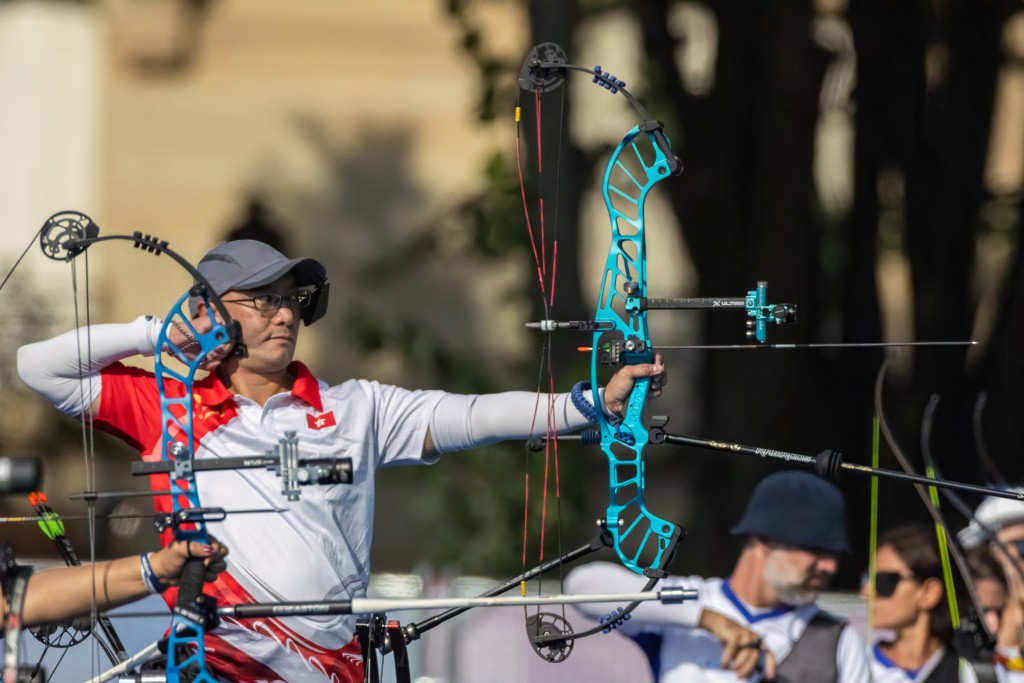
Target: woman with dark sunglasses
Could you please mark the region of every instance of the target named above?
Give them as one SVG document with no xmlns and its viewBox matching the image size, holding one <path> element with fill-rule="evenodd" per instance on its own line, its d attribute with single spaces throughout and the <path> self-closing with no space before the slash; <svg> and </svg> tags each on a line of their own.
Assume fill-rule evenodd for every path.
<svg viewBox="0 0 1024 683">
<path fill-rule="evenodd" d="M 935 530 L 922 524 L 893 529 L 878 539 L 872 620 L 876 635 L 881 635 L 873 646 L 871 654 L 872 679 L 876 683 L 976 683 L 979 679 L 974 667 L 951 648 L 953 631 Z M 861 591 L 864 597 L 869 597 L 870 584 L 866 581 Z"/>
</svg>

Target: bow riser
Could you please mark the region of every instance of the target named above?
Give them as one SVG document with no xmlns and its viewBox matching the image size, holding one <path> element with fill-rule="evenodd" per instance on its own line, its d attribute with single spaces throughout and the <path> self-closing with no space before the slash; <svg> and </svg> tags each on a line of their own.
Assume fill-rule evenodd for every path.
<svg viewBox="0 0 1024 683">
<path fill-rule="evenodd" d="M 656 183 L 672 175 L 671 163 L 654 133 L 636 126 L 626 134 L 608 161 L 602 185 L 602 193 L 610 216 L 611 244 L 604 270 L 595 319 L 599 329 L 594 333 L 591 371 L 594 405 L 600 406 L 598 369 L 601 364 L 640 364 L 653 362 L 646 310 L 642 304 L 647 295 L 645 225 L 644 209 L 647 196 Z M 605 518 L 606 527 L 612 536 L 614 550 L 625 566 L 638 573 L 661 566 L 665 553 L 672 545 L 675 525 L 652 514 L 644 503 L 645 482 L 643 452 L 648 442 L 648 432 L 643 420 L 650 380 L 644 378 L 637 380 L 620 425 L 613 424 L 598 410 L 602 449 L 609 461 L 609 502 Z M 619 347 L 611 339 L 622 340 L 621 353 L 603 353 L 602 349 Z"/>
<path fill-rule="evenodd" d="M 173 510 L 176 516 L 184 510 L 202 510 L 195 481 L 193 463 L 195 443 L 194 436 L 193 386 L 195 374 L 208 354 L 229 340 L 228 329 L 217 321 L 208 302 L 207 309 L 212 328 L 208 333 L 199 333 L 185 313 L 190 294 L 186 293 L 179 300 L 166 318 L 158 337 L 155 371 L 161 406 L 162 426 L 161 457 L 174 463 L 174 472 L 169 476 Z M 205 567 L 202 557 L 187 560 L 181 580 L 169 636 L 167 659 L 167 683 L 178 683 L 190 668 L 198 669 L 198 677 L 185 679 L 196 683 L 219 683 L 206 671 L 205 634 L 207 617 L 198 605 L 205 576 Z M 176 539 L 191 542 L 209 543 L 210 539 L 203 514 L 189 516 L 187 524 L 179 516 L 174 531 Z M 191 360 L 169 340 L 168 332 L 175 324 L 186 325 L 201 347 L 195 358 Z M 164 355 L 168 353 L 187 366 L 187 373 L 183 374 L 165 364 Z M 180 383 L 182 394 L 179 398 L 170 394 L 174 382 Z"/>
</svg>

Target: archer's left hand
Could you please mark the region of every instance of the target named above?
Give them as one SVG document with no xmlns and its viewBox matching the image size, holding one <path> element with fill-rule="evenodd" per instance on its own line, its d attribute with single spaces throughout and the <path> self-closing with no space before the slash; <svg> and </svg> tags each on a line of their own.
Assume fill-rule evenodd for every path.
<svg viewBox="0 0 1024 683">
<path fill-rule="evenodd" d="M 176 540 L 150 556 L 150 561 L 157 578 L 166 586 L 178 586 L 188 559 L 202 559 L 205 567 L 204 581 L 209 582 L 214 581 L 220 573 L 226 570 L 226 559 L 229 550 L 212 536 L 209 545 L 193 541 Z"/>
<path fill-rule="evenodd" d="M 604 392 L 604 402 L 609 411 L 617 415 L 622 416 L 636 381 L 643 378 L 650 378 L 649 397 L 655 398 L 661 395 L 662 389 L 667 382 L 667 375 L 662 355 L 656 352 L 653 363 L 644 364 L 626 365 L 616 372 L 605 387 Z"/>
</svg>

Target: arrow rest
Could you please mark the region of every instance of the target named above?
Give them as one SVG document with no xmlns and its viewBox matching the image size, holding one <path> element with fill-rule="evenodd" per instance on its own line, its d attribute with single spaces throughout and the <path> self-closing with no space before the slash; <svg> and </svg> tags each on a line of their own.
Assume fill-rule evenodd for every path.
<svg viewBox="0 0 1024 683">
<path fill-rule="evenodd" d="M 223 521 L 227 515 L 226 510 L 218 507 L 181 508 L 177 511 L 168 513 L 159 513 L 154 516 L 154 527 L 159 534 L 171 529 L 177 533 L 186 524 L 196 525 Z"/>
<path fill-rule="evenodd" d="M 532 92 L 549 92 L 559 87 L 566 78 L 566 69 L 547 65 L 554 64 L 567 64 L 568 60 L 563 49 L 554 42 L 546 42 L 535 46 L 526 57 L 519 78 L 519 83 L 522 89 Z"/>
</svg>

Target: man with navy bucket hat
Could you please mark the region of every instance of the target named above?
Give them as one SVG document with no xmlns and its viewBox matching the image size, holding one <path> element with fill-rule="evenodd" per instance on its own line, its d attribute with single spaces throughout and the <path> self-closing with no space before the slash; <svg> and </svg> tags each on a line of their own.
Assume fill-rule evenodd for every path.
<svg viewBox="0 0 1024 683">
<path fill-rule="evenodd" d="M 324 266 L 314 258 L 290 258 L 262 242 L 236 239 L 211 249 L 196 266 L 242 329 L 239 344 L 218 348 L 203 360 L 209 375 L 193 384 L 193 411 L 196 460 L 262 454 L 275 447 L 285 432 L 296 431 L 304 458 L 349 458 L 352 462 L 352 483 L 305 487 L 298 501 L 287 501 L 274 474 L 263 470 L 198 470 L 194 478 L 204 506 L 231 510 L 287 508 L 286 514 L 232 515 L 207 526 L 231 551 L 227 568 L 208 591 L 222 604 L 294 600 L 323 601 L 365 597 L 369 579 L 376 471 L 384 467 L 434 463 L 445 453 L 532 435 L 536 402 L 553 406 L 551 425 L 560 433 L 588 426 L 589 391 L 538 397 L 533 391 L 464 396 L 440 391 L 412 391 L 356 378 L 332 386 L 316 377 L 294 355 L 301 324 L 315 324 L 327 311 L 329 283 Z M 162 321 L 145 315 L 130 324 L 94 325 L 18 349 L 18 372 L 24 382 L 69 415 L 81 415 L 135 447 L 145 457 L 159 457 L 161 425 L 159 396 L 153 372 L 121 363 L 132 355 L 153 356 Z M 362 682 L 364 671 L 353 616 L 225 620 L 206 637 L 207 663 L 221 680 L 234 682 L 331 680 L 340 683 Z M 660 395 L 664 368 L 659 354 L 653 363 L 623 366 L 601 391 L 602 409 L 613 415 L 622 413 L 637 378 L 650 377 L 650 396 Z M 167 330 L 172 343 L 193 359 L 201 346 L 194 337 L 212 329 L 206 303 L 196 297 L 190 301 L 192 329 L 178 320 Z M 158 497 L 156 505 L 170 508 L 166 497 Z M 88 347 L 89 358 L 82 358 L 78 349 Z M 174 592 L 164 594 L 173 605 Z"/>
<path fill-rule="evenodd" d="M 731 671 L 721 668 L 721 644 L 698 627 L 706 612 L 711 611 L 736 621 L 760 636 L 745 646 L 773 654 L 776 664 L 775 680 L 787 683 L 857 683 L 871 680 L 863 643 L 850 625 L 818 608 L 816 600 L 838 568 L 839 555 L 848 551 L 845 505 L 841 492 L 831 483 L 804 471 L 783 471 L 768 476 L 756 486 L 742 517 L 730 533 L 746 539 L 731 575 L 725 578 L 670 577 L 665 584 L 699 590 L 699 600 L 679 606 L 641 605 L 619 631 L 641 643 L 649 657 L 658 683 L 729 682 L 741 680 Z M 565 587 L 572 592 L 629 590 L 643 578 L 608 563 L 592 563 L 570 572 Z M 601 610 L 583 606 L 586 613 L 598 618 Z M 748 680 L 764 680 L 763 671 Z"/>
</svg>

